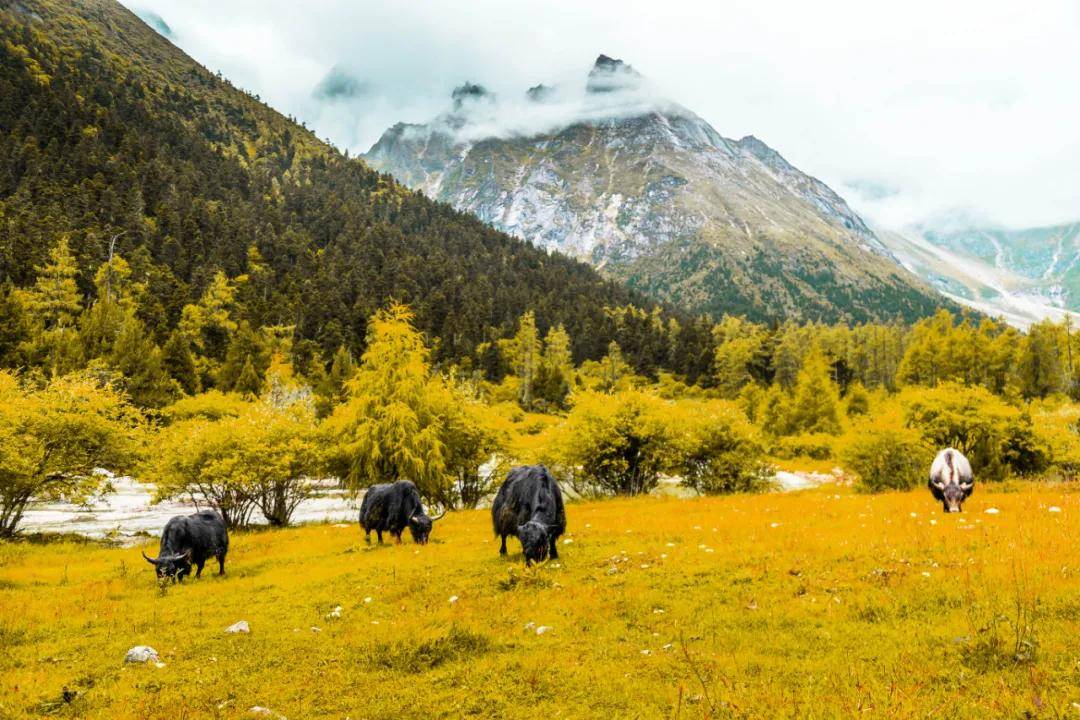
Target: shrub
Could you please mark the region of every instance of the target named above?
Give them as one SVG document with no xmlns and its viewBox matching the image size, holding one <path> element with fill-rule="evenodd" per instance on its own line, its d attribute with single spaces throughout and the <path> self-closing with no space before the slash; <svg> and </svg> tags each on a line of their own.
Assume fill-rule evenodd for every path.
<svg viewBox="0 0 1080 720">
<path fill-rule="evenodd" d="M 33 502 L 61 498 L 79 501 L 94 492 L 102 481 L 92 470 L 104 466 L 118 471 L 134 461 L 138 449 L 138 434 L 142 419 L 118 392 L 86 374 L 74 374 L 54 379 L 40 389 L 23 387 L 15 376 L 6 371 L 0 371 L 0 537 L 14 536 L 26 508 Z"/>
<path fill-rule="evenodd" d="M 144 469 L 145 477 L 157 482 L 157 498 L 186 497 L 196 504 L 205 503 L 217 510 L 230 528 L 246 525 L 257 507 L 271 525 L 287 525 L 297 505 L 312 494 L 315 486 L 312 477 L 321 465 L 321 454 L 315 434 L 314 415 L 310 408 L 298 405 L 287 408 L 275 408 L 263 402 L 248 402 L 238 416 L 223 416 L 219 421 L 198 417 L 177 422 L 162 430 L 157 443 L 157 450 Z"/>
<path fill-rule="evenodd" d="M 916 430 L 893 426 L 880 422 L 866 423 L 854 428 L 842 454 L 843 463 L 859 476 L 861 489 L 871 492 L 876 492 L 888 489 L 910 489 L 925 482 L 935 451 Z"/>
<path fill-rule="evenodd" d="M 1048 449 L 1050 454 L 1050 469 L 1062 478 L 1068 480 L 1076 479 L 1080 472 L 1080 407 L 1070 404 L 1066 404 L 1059 407 L 1048 407 L 1044 405 L 1036 407 L 1034 420 L 1039 437 Z"/>
<path fill-rule="evenodd" d="M 610 494 L 631 495 L 645 493 L 655 487 L 660 473 L 669 461 L 671 436 L 664 416 L 665 402 L 652 395 L 634 389 L 610 395 L 588 391 L 574 395 L 572 410 L 558 434 L 558 457 L 567 466 L 576 490 L 583 492 L 597 491 Z"/>
<path fill-rule="evenodd" d="M 764 451 L 752 427 L 742 412 L 732 404 L 720 402 L 704 403 L 685 401 L 681 405 L 681 411 L 672 421 L 678 431 L 674 451 L 669 468 L 672 472 L 682 475 L 684 485 L 707 494 L 713 494 L 761 490 L 768 482 L 769 468 L 764 459 Z"/>
<path fill-rule="evenodd" d="M 820 433 L 813 433 L 781 438 L 776 441 L 773 451 L 776 456 L 783 459 L 789 459 L 801 457 L 817 460 L 824 460 L 832 458 L 834 452 L 833 447 L 836 441 L 836 436 Z"/>
<path fill-rule="evenodd" d="M 932 446 L 938 449 L 953 446 L 968 456 L 978 480 L 1001 480 L 1010 473 L 1027 474 L 1044 470 L 1049 462 L 1049 448 L 1035 431 L 1029 413 L 1007 403 L 981 387 L 969 387 L 947 382 L 933 389 L 909 389 L 902 396 L 906 426 L 915 430 Z"/>
</svg>

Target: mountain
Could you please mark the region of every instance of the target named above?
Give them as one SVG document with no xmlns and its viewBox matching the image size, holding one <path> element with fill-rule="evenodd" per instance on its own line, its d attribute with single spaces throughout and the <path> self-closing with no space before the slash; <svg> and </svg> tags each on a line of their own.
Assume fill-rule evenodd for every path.
<svg viewBox="0 0 1080 720">
<path fill-rule="evenodd" d="M 953 299 L 989 315 L 1001 316 L 1020 328 L 1047 317 L 1061 319 L 1068 312 L 1080 312 L 1080 223 L 1014 230 L 990 226 L 960 216 L 916 225 L 897 232 L 881 232 L 880 237 L 904 265 Z"/>
<path fill-rule="evenodd" d="M 535 309 L 541 327 L 564 322 L 580 357 L 602 357 L 613 334 L 606 306 L 652 305 L 579 262 L 545 252 L 408 189 L 318 140 L 311 132 L 198 64 L 114 0 L 0 0 L 0 284 L 27 285 L 60 237 L 67 237 L 78 261 L 80 292 L 89 298 L 94 274 L 115 244 L 147 291 L 140 296 L 139 315 L 161 343 L 176 325 L 184 305 L 198 300 L 218 270 L 241 280 L 241 317 L 253 326 L 292 326 L 296 344 L 315 343 L 327 357 L 342 343 L 355 350 L 363 346 L 366 318 L 393 297 L 414 306 L 419 326 L 433 337 L 439 358 L 472 356 L 477 344 L 512 330 L 522 312 Z"/>
<path fill-rule="evenodd" d="M 370 163 L 429 196 L 468 211 L 501 230 L 582 259 L 632 287 L 696 311 L 744 315 L 757 320 L 792 319 L 838 321 L 920 317 L 950 303 L 899 265 L 869 227 L 824 183 L 800 171 L 757 137 L 728 140 L 690 110 L 658 97 L 640 73 L 619 60 L 601 55 L 588 75 L 583 95 L 539 84 L 521 97 L 503 100 L 472 82 L 455 89 L 450 109 L 425 125 L 397 124 L 386 131 L 365 156 Z"/>
</svg>

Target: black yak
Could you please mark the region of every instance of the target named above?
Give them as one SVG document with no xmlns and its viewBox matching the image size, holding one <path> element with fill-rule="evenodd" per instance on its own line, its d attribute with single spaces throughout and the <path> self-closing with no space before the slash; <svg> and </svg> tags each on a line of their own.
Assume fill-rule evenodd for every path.
<svg viewBox="0 0 1080 720">
<path fill-rule="evenodd" d="M 495 534 L 501 538 L 500 555 L 507 555 L 506 540 L 511 534 L 520 540 L 526 564 L 543 561 L 549 554 L 552 559 L 558 559 L 557 539 L 565 531 L 566 525 L 565 509 L 560 487 L 543 465 L 512 468 L 497 494 L 492 507 L 492 517 Z"/>
<path fill-rule="evenodd" d="M 206 510 L 187 516 L 175 516 L 168 521 L 161 536 L 159 556 L 152 559 L 143 552 L 143 557 L 155 566 L 158 577 L 182 581 L 191 571 L 192 564 L 196 565 L 196 578 L 200 577 L 205 563 L 210 556 L 216 558 L 219 563 L 219 576 L 225 573 L 225 559 L 229 543 L 227 530 L 222 516 L 211 510 Z"/>
<path fill-rule="evenodd" d="M 948 448 L 938 454 L 932 464 L 928 485 L 934 497 L 943 503 L 945 513 L 962 512 L 962 503 L 973 493 L 974 481 L 972 469 L 966 457 L 956 449 Z"/>
<path fill-rule="evenodd" d="M 383 538 L 383 532 L 389 532 L 400 544 L 403 531 L 407 526 L 415 543 L 423 545 L 427 543 L 435 521 L 441 518 L 442 514 L 433 518 L 426 516 L 416 485 L 409 480 L 400 480 L 394 483 L 376 484 L 367 489 L 363 498 L 360 510 L 360 523 L 365 532 L 365 540 L 370 542 L 370 533 L 374 530 L 381 545 Z"/>
</svg>

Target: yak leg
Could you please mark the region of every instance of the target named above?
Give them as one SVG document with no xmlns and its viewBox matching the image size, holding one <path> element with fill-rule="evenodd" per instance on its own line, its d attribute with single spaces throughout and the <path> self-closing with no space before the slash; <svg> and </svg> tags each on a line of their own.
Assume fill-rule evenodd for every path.
<svg viewBox="0 0 1080 720">
<path fill-rule="evenodd" d="M 221 552 L 216 555 L 216 558 L 219 563 L 219 575 L 225 575 L 225 553 Z"/>
<path fill-rule="evenodd" d="M 376 530 L 378 544 L 380 545 L 383 544 L 383 539 L 382 530 Z"/>
<path fill-rule="evenodd" d="M 402 544 L 402 532 L 398 532 L 393 534 L 398 545 Z"/>
<path fill-rule="evenodd" d="M 197 568 L 195 577 L 198 579 L 201 578 L 201 574 L 203 570 L 205 563 L 205 558 L 204 560 L 197 562 L 196 565 Z"/>
<path fill-rule="evenodd" d="M 507 536 L 502 534 L 501 539 L 500 555 L 504 556 L 507 555 L 507 551 L 506 540 Z"/>
<path fill-rule="evenodd" d="M 370 545 L 370 530 L 366 529 L 365 530 L 365 542 Z"/>
<path fill-rule="evenodd" d="M 549 553 L 551 559 L 558 559 L 557 542 L 557 537 L 552 536 L 549 541 L 550 552 Z"/>
</svg>

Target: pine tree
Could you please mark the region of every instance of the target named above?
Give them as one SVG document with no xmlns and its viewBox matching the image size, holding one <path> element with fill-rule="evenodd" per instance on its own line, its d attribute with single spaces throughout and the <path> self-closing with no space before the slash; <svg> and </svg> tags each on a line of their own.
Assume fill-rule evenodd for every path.
<svg viewBox="0 0 1080 720">
<path fill-rule="evenodd" d="M 190 351 L 188 339 L 179 331 L 174 331 L 170 336 L 163 349 L 162 358 L 163 367 L 169 375 L 177 382 L 185 393 L 194 394 L 200 391 L 200 384 L 194 360 Z"/>
<path fill-rule="evenodd" d="M 233 391 L 246 395 L 253 396 L 257 396 L 262 386 L 262 381 L 252 361 L 252 355 L 246 355 L 240 372 L 235 382 L 232 387 Z"/>
</svg>

